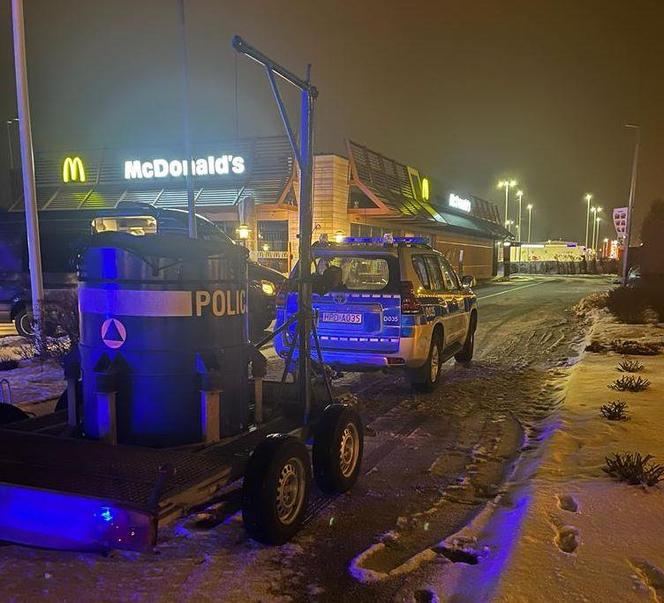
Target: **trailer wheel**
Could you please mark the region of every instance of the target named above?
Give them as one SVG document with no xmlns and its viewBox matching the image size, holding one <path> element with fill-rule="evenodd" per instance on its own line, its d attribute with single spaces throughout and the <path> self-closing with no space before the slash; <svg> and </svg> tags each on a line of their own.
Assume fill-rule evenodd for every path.
<svg viewBox="0 0 664 603">
<path fill-rule="evenodd" d="M 313 463 L 315 479 L 320 489 L 329 494 L 346 492 L 352 488 L 359 476 L 363 451 L 363 441 L 364 433 L 361 420 L 357 412 L 351 406 L 340 404 L 332 404 L 326 408 L 321 418 L 315 435 L 313 449 Z"/>
<path fill-rule="evenodd" d="M 242 509 L 245 528 L 251 537 L 266 544 L 283 544 L 296 534 L 303 522 L 307 506 L 311 484 L 311 467 L 308 451 L 304 443 L 291 436 L 280 434 L 272 434 L 262 441 L 252 453 L 245 474 L 242 496 Z"/>
</svg>

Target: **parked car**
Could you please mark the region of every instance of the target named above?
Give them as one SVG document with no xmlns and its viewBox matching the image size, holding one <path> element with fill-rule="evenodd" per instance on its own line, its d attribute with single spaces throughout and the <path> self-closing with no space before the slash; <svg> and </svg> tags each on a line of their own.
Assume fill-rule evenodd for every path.
<svg viewBox="0 0 664 603">
<path fill-rule="evenodd" d="M 466 276 L 460 279 L 443 255 L 417 238 L 349 238 L 340 244 L 333 243 L 315 244 L 313 250 L 315 277 L 327 281 L 329 292 L 313 295 L 315 322 L 325 363 L 335 368 L 356 371 L 383 369 L 404 369 L 414 389 L 422 391 L 432 391 L 439 383 L 442 363 L 453 357 L 459 362 L 468 362 L 472 359 L 478 318 L 477 299 L 470 287 L 472 277 Z M 277 298 L 277 328 L 285 323 L 297 310 L 297 295 L 295 285 L 296 266 L 289 284 Z M 281 357 L 287 358 L 295 333 L 294 325 L 275 338 L 275 349 Z"/>
<path fill-rule="evenodd" d="M 46 302 L 60 303 L 63 298 L 71 298 L 77 287 L 75 268 L 77 252 L 92 233 L 116 230 L 142 236 L 156 233 L 186 235 L 188 231 L 188 217 L 185 211 L 173 209 L 160 209 L 142 203 L 120 203 L 115 210 L 39 211 L 41 251 Z M 0 217 L 0 322 L 13 322 L 19 334 L 29 337 L 32 333 L 31 301 L 24 216 L 19 212 L 1 212 Z M 251 339 L 258 339 L 275 318 L 276 288 L 286 279 L 281 273 L 253 262 L 249 263 L 249 321 Z M 196 217 L 199 238 L 229 242 L 230 238 L 213 223 L 201 216 Z M 60 319 L 51 317 L 51 327 L 56 328 L 52 321 Z"/>
</svg>

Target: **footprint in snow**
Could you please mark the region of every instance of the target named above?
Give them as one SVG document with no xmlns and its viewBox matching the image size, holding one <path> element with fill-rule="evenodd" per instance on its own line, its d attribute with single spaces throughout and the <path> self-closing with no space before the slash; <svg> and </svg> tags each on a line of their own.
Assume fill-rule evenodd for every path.
<svg viewBox="0 0 664 603">
<path fill-rule="evenodd" d="M 578 529 L 572 526 L 564 526 L 558 529 L 558 533 L 555 540 L 557 546 L 562 552 L 570 554 L 574 553 L 578 547 L 580 538 Z"/>
<path fill-rule="evenodd" d="M 629 561 L 636 571 L 639 578 L 653 593 L 656 601 L 664 603 L 664 572 L 658 567 L 645 560 L 638 560 L 634 559 Z"/>
<path fill-rule="evenodd" d="M 558 501 L 558 505 L 560 509 L 570 512 L 574 513 L 578 512 L 578 504 L 576 500 L 572 495 L 566 494 L 557 494 Z"/>
</svg>

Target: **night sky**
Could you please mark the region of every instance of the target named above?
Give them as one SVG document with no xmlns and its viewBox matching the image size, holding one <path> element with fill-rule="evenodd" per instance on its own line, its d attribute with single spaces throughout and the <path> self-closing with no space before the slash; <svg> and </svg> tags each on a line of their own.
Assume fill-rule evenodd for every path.
<svg viewBox="0 0 664 603">
<path fill-rule="evenodd" d="M 344 152 L 343 139 L 349 137 L 449 184 L 497 202 L 502 211 L 502 193 L 495 187 L 498 180 L 508 175 L 522 182 L 527 202 L 535 203 L 534 238 L 584 239 L 585 193 L 590 191 L 605 209 L 626 204 L 634 133 L 622 127 L 628 121 L 642 124 L 642 149 L 636 223 L 640 222 L 649 201 L 664 194 L 664 1 L 495 0 L 488 2 L 327 1 L 187 0 L 192 96 L 192 139 L 202 141 L 243 136 L 282 134 L 265 76 L 258 65 L 234 54 L 229 41 L 235 32 L 300 74 L 308 61 L 313 64 L 313 81 L 321 91 L 317 107 L 316 152 Z M 180 48 L 175 0 L 24 0 L 35 150 L 172 143 L 181 137 Z M 16 116 L 11 47 L 10 0 L 0 3 L 0 117 L 4 120 Z M 7 148 L 4 124 L 0 152 L 2 191 L 7 191 Z M 235 68 L 240 119 L 235 118 Z M 297 97 L 288 95 L 295 110 Z"/>
</svg>

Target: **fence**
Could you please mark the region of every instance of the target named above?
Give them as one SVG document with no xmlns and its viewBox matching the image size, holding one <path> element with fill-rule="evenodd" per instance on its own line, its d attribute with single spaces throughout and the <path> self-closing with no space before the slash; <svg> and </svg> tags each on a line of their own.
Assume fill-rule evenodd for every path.
<svg viewBox="0 0 664 603">
<path fill-rule="evenodd" d="M 607 259 L 606 260 L 574 261 L 558 261 L 554 260 L 548 261 L 514 262 L 509 263 L 509 274 L 556 274 L 563 275 L 586 274 L 618 274 L 620 269 L 617 259 Z"/>
</svg>

